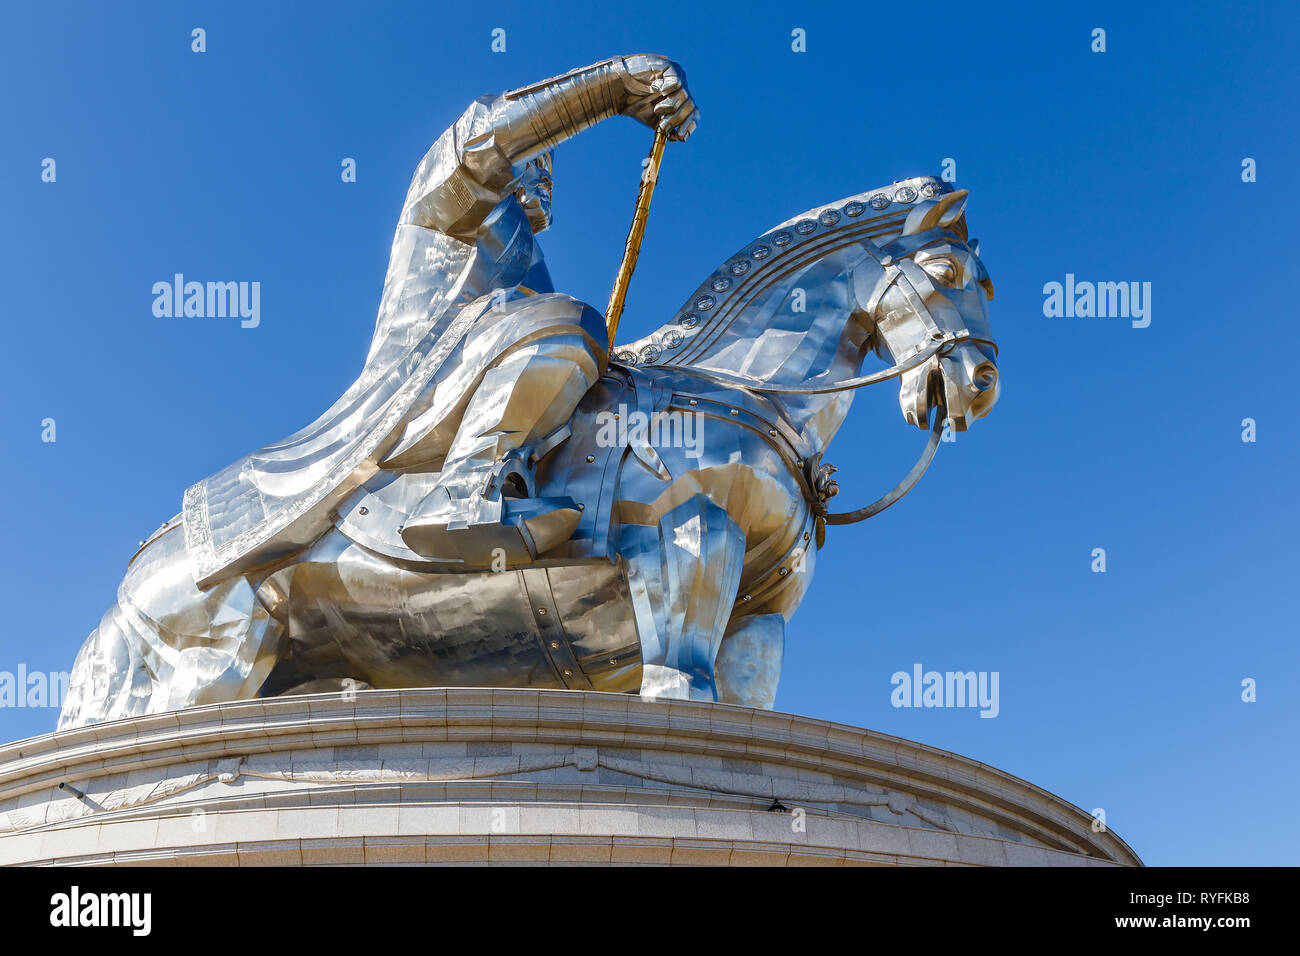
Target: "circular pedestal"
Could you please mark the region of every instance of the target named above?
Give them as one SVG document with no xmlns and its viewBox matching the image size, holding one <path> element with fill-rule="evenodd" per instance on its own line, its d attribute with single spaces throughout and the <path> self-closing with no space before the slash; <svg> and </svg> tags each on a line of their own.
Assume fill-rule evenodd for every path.
<svg viewBox="0 0 1300 956">
<path fill-rule="evenodd" d="M 1112 832 L 1096 833 L 1086 812 L 1026 782 L 966 758 L 887 735 L 818 720 L 733 706 L 579 691 L 495 689 L 420 689 L 314 695 L 208 706 L 57 733 L 0 747 L 0 864 L 201 864 L 240 865 L 522 863 L 765 865 L 918 864 L 1031 865 L 1141 865 L 1133 851 Z"/>
</svg>

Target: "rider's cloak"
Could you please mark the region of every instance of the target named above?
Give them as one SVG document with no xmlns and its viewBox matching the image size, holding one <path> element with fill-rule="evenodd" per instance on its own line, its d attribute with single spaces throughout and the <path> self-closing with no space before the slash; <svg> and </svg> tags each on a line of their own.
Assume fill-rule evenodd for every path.
<svg viewBox="0 0 1300 956">
<path fill-rule="evenodd" d="M 411 222 L 410 211 L 441 193 L 455 201 L 466 193 L 458 161 L 466 142 L 481 134 L 488 121 L 488 100 L 477 101 L 433 146 L 417 171 L 394 241 L 372 343 L 361 375 L 332 406 L 310 425 L 282 440 L 259 449 L 186 489 L 182 515 L 196 580 L 202 586 L 291 554 L 313 541 L 328 527 L 332 511 L 373 474 L 400 438 L 408 445 L 401 426 L 427 402 L 440 370 L 452 364 L 467 331 L 490 305 L 492 294 L 523 284 L 538 292 L 552 291 L 542 257 L 523 208 L 512 193 L 489 197 L 496 203 L 469 242 Z"/>
</svg>

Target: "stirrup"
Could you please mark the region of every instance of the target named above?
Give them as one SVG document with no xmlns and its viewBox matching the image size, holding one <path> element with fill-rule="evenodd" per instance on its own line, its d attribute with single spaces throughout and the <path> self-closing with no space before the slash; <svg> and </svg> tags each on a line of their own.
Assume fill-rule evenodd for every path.
<svg viewBox="0 0 1300 956">
<path fill-rule="evenodd" d="M 505 567 L 527 564 L 571 537 L 579 522 L 582 514 L 572 497 L 535 497 L 535 480 L 528 464 L 528 451 L 517 450 L 495 465 L 466 497 L 454 497 L 445 489 L 440 489 L 446 498 L 432 509 L 408 518 L 399 533 L 405 544 L 416 553 L 433 560 L 460 562 L 476 567 L 498 567 L 504 559 Z"/>
</svg>

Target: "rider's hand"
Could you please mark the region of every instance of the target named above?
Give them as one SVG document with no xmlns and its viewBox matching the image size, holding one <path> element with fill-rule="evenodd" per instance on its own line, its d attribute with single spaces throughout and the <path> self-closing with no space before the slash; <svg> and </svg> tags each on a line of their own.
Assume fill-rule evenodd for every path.
<svg viewBox="0 0 1300 956">
<path fill-rule="evenodd" d="M 662 56 L 648 54 L 623 57 L 623 63 L 627 71 L 622 75 L 628 94 L 628 100 L 622 111 L 623 115 L 632 116 L 650 128 L 664 130 L 670 140 L 683 141 L 689 137 L 698 123 L 699 111 L 689 91 L 684 70 L 676 63 Z"/>
</svg>

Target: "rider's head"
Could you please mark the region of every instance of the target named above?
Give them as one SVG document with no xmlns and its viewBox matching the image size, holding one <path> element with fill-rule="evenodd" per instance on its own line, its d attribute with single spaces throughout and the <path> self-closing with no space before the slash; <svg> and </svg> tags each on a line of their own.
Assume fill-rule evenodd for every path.
<svg viewBox="0 0 1300 956">
<path fill-rule="evenodd" d="M 551 225 L 552 153 L 547 151 L 530 160 L 521 166 L 516 166 L 515 194 L 527 214 L 533 234 L 542 232 Z"/>
</svg>

